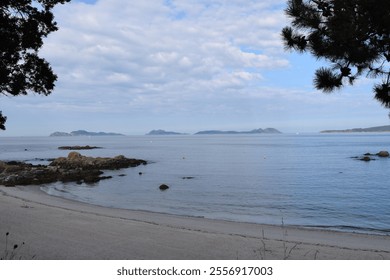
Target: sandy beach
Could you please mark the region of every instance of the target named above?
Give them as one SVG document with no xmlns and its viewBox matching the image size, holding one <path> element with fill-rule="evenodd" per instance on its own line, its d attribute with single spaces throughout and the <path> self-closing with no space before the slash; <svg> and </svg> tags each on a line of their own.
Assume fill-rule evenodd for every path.
<svg viewBox="0 0 390 280">
<path fill-rule="evenodd" d="M 292 227 L 286 227 L 223 221 L 146 212 L 106 208 L 67 200 L 47 195 L 36 186 L 6 188 L 0 186 L 0 255 L 5 251 L 7 234 L 8 250 L 15 244 L 22 245 L 15 252 L 15 259 L 71 260 L 142 259 L 150 260 L 161 259 L 169 260 L 174 259 L 184 260 L 201 259 L 299 259 L 313 259 L 344 260 L 371 259 L 379 260 L 390 259 L 390 236 L 349 233 Z"/>
</svg>

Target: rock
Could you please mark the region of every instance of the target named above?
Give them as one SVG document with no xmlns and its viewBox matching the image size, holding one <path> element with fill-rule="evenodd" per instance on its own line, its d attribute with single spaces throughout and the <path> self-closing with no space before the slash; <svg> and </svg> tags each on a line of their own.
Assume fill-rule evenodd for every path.
<svg viewBox="0 0 390 280">
<path fill-rule="evenodd" d="M 1 161 L 0 162 L 0 172 L 4 172 L 2 171 L 5 170 L 7 165 L 6 164 L 5 162 Z"/>
<path fill-rule="evenodd" d="M 91 184 L 96 183 L 102 180 L 110 179 L 113 177 L 111 176 L 99 176 L 101 177 L 97 176 L 98 177 L 94 176 L 88 176 L 84 178 L 84 182 L 88 184 Z"/>
<path fill-rule="evenodd" d="M 351 158 L 357 159 L 359 160 L 368 162 L 369 161 L 377 160 L 378 156 L 380 158 L 388 158 L 390 157 L 390 153 L 387 151 L 381 151 L 375 154 L 367 153 L 366 152 L 363 156 L 353 157 Z"/>
<path fill-rule="evenodd" d="M 161 184 L 163 185 L 160 185 L 159 189 L 163 191 L 169 189 L 169 186 L 165 184 Z"/>
<path fill-rule="evenodd" d="M 96 158 L 83 156 L 76 152 L 70 152 L 67 158 L 60 157 L 51 162 L 49 166 L 55 166 L 68 169 L 80 168 L 87 169 L 100 169 L 115 170 L 123 168 L 134 167 L 141 165 L 146 165 L 147 163 L 146 161 L 137 159 L 133 159 L 127 158 L 122 155 L 112 158 Z"/>
<path fill-rule="evenodd" d="M 85 145 L 87 146 L 62 146 L 58 147 L 58 149 L 63 150 L 86 150 L 97 149 L 101 149 L 101 147 L 93 146 Z"/>
<path fill-rule="evenodd" d="M 363 156 L 365 157 L 361 158 L 362 161 L 366 161 L 367 162 L 373 160 L 368 156 Z"/>
<path fill-rule="evenodd" d="M 377 156 L 382 157 L 389 157 L 390 155 L 388 151 L 379 151 L 381 152 L 377 153 Z"/>
<path fill-rule="evenodd" d="M 96 158 L 83 156 L 77 152 L 72 152 L 66 157 L 60 157 L 54 160 L 48 165 L 34 165 L 16 161 L 6 162 L 0 161 L 0 185 L 12 186 L 19 185 L 37 185 L 56 182 L 58 181 L 67 182 L 77 182 L 79 185 L 83 182 L 90 183 L 99 182 L 97 181 L 113 178 L 110 176 L 100 176 L 104 173 L 100 170 L 109 170 L 133 167 L 143 164 L 147 164 L 147 161 L 136 159 L 130 159 L 123 156 L 119 156 L 114 158 Z"/>
<path fill-rule="evenodd" d="M 118 160 L 122 160 L 126 159 L 126 157 L 122 155 L 119 155 L 114 158 L 114 159 Z"/>
<path fill-rule="evenodd" d="M 76 152 L 70 152 L 68 155 L 68 159 L 70 160 L 81 159 L 82 157 L 80 153 Z"/>
<path fill-rule="evenodd" d="M 25 163 L 18 161 L 10 161 L 6 162 L 7 165 L 12 166 L 17 166 L 22 165 Z"/>
</svg>

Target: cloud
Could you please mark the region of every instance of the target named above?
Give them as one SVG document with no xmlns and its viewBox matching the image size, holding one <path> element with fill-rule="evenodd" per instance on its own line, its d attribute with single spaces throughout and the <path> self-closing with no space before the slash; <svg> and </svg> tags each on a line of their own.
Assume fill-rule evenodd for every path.
<svg viewBox="0 0 390 280">
<path fill-rule="evenodd" d="M 221 91 L 246 87 L 262 81 L 262 71 L 287 67 L 289 63 L 283 54 L 279 35 L 280 29 L 285 23 L 282 11 L 276 7 L 285 1 L 231 1 L 150 1 L 100 0 L 93 5 L 77 2 L 57 7 L 55 13 L 60 29 L 46 40 L 42 53 L 52 64 L 59 77 L 56 93 L 61 98 L 71 98 L 87 107 L 89 98 L 97 99 L 112 105 L 116 102 L 120 105 L 142 102 L 145 106 L 159 106 L 151 98 L 159 100 L 170 98 L 178 102 L 190 99 L 197 95 L 219 96 Z M 74 105 L 68 108 L 74 111 Z"/>
<path fill-rule="evenodd" d="M 55 130 L 80 129 L 118 131 L 124 133 L 143 133 L 154 128 L 192 132 L 203 129 L 232 129 L 241 130 L 272 126 L 287 132 L 289 124 L 295 128 L 303 124 L 307 127 L 318 127 L 320 123 L 328 122 L 327 128 L 341 120 L 361 117 L 369 114 L 372 119 L 387 115 L 367 92 L 371 92 L 363 80 L 354 88 L 346 87 L 342 93 L 323 95 L 313 89 L 312 78 L 317 62 L 309 56 L 285 53 L 279 33 L 288 21 L 284 14 L 285 0 L 121 0 L 79 0 L 55 7 L 55 16 L 59 29 L 46 39 L 41 53 L 51 64 L 59 78 L 54 93 L 47 97 L 28 96 L 2 100 L 2 110 L 9 118 L 7 132 L 17 126 L 21 136 L 29 129 L 33 135 L 38 129 L 47 134 Z M 36 119 L 40 120 L 39 129 L 36 125 Z"/>
</svg>

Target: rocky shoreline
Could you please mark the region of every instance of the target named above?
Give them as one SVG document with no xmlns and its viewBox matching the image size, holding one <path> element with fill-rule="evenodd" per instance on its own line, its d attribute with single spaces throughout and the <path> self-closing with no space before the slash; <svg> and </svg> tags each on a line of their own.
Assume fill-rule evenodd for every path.
<svg viewBox="0 0 390 280">
<path fill-rule="evenodd" d="M 55 159 L 48 165 L 37 165 L 16 161 L 4 162 L 0 160 L 0 185 L 11 187 L 18 185 L 37 185 L 58 182 L 56 181 L 67 182 L 88 183 L 94 183 L 104 179 L 108 179 L 112 176 L 101 176 L 104 172 L 101 170 L 116 170 L 124 168 L 134 167 L 147 164 L 146 160 L 127 158 L 121 155 L 112 158 L 92 157 L 83 156 L 77 152 L 70 152 L 67 157 L 60 157 Z"/>
</svg>

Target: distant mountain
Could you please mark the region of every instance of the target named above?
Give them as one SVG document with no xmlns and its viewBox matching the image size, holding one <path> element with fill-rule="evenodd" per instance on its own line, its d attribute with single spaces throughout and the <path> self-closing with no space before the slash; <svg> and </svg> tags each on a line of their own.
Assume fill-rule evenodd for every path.
<svg viewBox="0 0 390 280">
<path fill-rule="evenodd" d="M 386 125 L 388 126 L 381 126 L 366 128 L 357 128 L 341 130 L 326 130 L 319 132 L 322 133 L 348 133 L 367 132 L 390 132 L 390 125 Z"/>
<path fill-rule="evenodd" d="M 256 129 L 249 131 L 226 131 L 214 130 L 200 131 L 194 134 L 199 135 L 205 135 L 226 134 L 280 134 L 281 132 L 274 128 L 268 128 L 264 129 L 258 128 L 260 129 Z"/>
<path fill-rule="evenodd" d="M 55 132 L 49 135 L 52 137 L 58 137 L 69 136 L 73 136 L 69 133 L 63 132 Z"/>
<path fill-rule="evenodd" d="M 174 132 L 162 130 L 161 129 L 159 130 L 153 130 L 146 134 L 147 135 L 185 135 L 182 133 Z"/>
<path fill-rule="evenodd" d="M 63 132 L 55 132 L 50 135 L 51 137 L 66 136 L 123 136 L 123 134 L 114 133 L 98 132 L 90 132 L 83 130 L 76 130 L 78 131 L 73 131 L 69 133 Z"/>
</svg>

